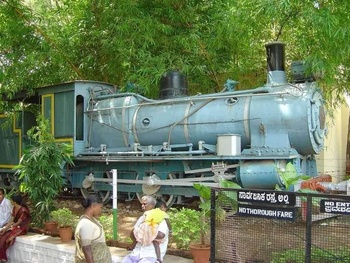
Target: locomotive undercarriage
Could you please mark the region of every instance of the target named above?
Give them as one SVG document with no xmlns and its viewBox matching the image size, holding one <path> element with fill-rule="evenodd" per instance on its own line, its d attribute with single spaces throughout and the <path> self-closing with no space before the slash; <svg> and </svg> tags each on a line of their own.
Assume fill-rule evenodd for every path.
<svg viewBox="0 0 350 263">
<path fill-rule="evenodd" d="M 183 160 L 176 159 L 176 160 L 161 158 L 142 158 L 142 161 L 133 157 L 127 157 L 116 159 L 110 158 L 107 163 L 105 158 L 91 160 L 92 156 L 87 157 L 78 157 L 75 161 L 75 166 L 69 168 L 69 179 L 70 187 L 75 188 L 80 188 L 83 196 L 98 192 L 105 202 L 108 202 L 112 194 L 112 177 L 111 170 L 116 168 L 118 175 L 118 190 L 119 198 L 127 198 L 125 199 L 140 198 L 145 194 L 154 194 L 166 200 L 169 206 L 175 203 L 182 203 L 183 198 L 197 196 L 199 195 L 193 187 L 193 182 L 214 186 L 218 186 L 218 182 L 220 178 L 230 179 L 234 178 L 234 169 L 238 166 L 237 161 L 231 161 L 229 165 L 222 162 L 212 163 L 213 158 L 208 158 L 192 157 L 191 160 L 183 158 Z"/>
<path fill-rule="evenodd" d="M 220 156 L 211 154 L 201 155 L 188 154 L 176 155 L 176 151 L 171 155 L 146 154 L 139 152 L 125 152 L 118 154 L 111 152 L 103 151 L 96 153 L 77 156 L 75 160 L 75 166 L 69 168 L 69 179 L 70 187 L 80 190 L 84 197 L 92 193 L 98 193 L 106 203 L 112 195 L 112 169 L 117 169 L 117 182 L 118 198 L 131 199 L 136 198 L 140 199 L 143 194 L 151 194 L 160 196 L 167 201 L 168 207 L 175 203 L 181 204 L 188 197 L 198 196 L 198 192 L 193 187 L 193 183 L 198 183 L 210 186 L 219 186 L 220 179 L 233 180 L 245 187 L 272 189 L 278 184 L 283 187 L 282 182 L 276 169 L 283 169 L 287 162 L 293 162 L 297 170 L 301 170 L 302 163 L 312 161 L 306 159 L 302 160 L 292 150 L 288 155 L 270 156 L 264 157 L 252 154 L 244 154 L 233 156 Z M 300 171 L 308 173 L 310 171 Z"/>
</svg>

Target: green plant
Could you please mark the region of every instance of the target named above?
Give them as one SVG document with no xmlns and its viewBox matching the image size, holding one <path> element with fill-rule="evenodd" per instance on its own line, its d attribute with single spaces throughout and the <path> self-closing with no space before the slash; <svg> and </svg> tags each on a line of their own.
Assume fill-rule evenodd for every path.
<svg viewBox="0 0 350 263">
<path fill-rule="evenodd" d="M 305 202 L 307 201 L 307 194 L 320 194 L 319 193 L 317 190 L 313 190 L 308 188 L 302 188 L 304 189 L 299 189 L 297 192 L 306 194 L 306 195 L 300 196 L 300 200 L 303 202 Z M 320 197 L 316 197 L 313 195 L 312 198 L 312 206 L 318 207 L 320 206 L 320 202 L 321 198 Z"/>
<path fill-rule="evenodd" d="M 211 187 L 200 184 L 193 184 L 194 188 L 197 190 L 202 202 L 199 204 L 199 208 L 198 210 L 187 208 L 175 209 L 177 208 L 170 208 L 169 213 L 173 231 L 172 235 L 172 239 L 178 249 L 189 249 L 190 243 L 194 242 L 198 242 L 204 245 L 206 237 L 209 232 L 210 228 L 211 202 L 210 203 L 211 193 Z M 218 204 L 222 202 L 232 204 L 238 199 L 235 191 L 217 191 L 218 195 L 216 196 L 217 204 L 215 212 L 216 214 L 216 221 L 219 222 L 225 219 L 226 213 L 224 209 Z M 225 180 L 220 181 L 220 186 L 224 188 L 241 188 L 237 183 Z"/>
<path fill-rule="evenodd" d="M 170 221 L 172 226 L 172 230 L 173 230 L 171 239 L 175 243 L 178 249 L 184 249 L 188 250 L 190 243 L 194 240 L 199 240 L 201 231 L 200 220 L 201 214 L 199 211 L 192 209 L 183 207 L 182 209 L 170 208 L 169 211 Z"/>
<path fill-rule="evenodd" d="M 105 233 L 105 237 L 107 240 L 112 239 L 113 239 L 113 216 L 111 215 L 102 215 L 99 217 L 99 221 L 103 227 Z"/>
<path fill-rule="evenodd" d="M 293 186 L 298 183 L 302 180 L 307 180 L 311 178 L 311 176 L 299 175 L 298 175 L 294 165 L 291 163 L 287 163 L 285 170 L 283 170 L 279 168 L 277 170 L 281 178 L 283 184 L 286 190 L 291 190 L 292 186 Z M 318 194 L 318 191 L 307 188 L 301 188 L 303 189 L 299 189 L 296 191 L 300 193 L 311 194 Z M 312 206 L 318 207 L 320 198 L 318 197 L 312 197 Z M 301 202 L 303 203 L 307 201 L 307 195 L 302 195 L 299 197 Z M 283 190 L 279 187 L 281 186 L 276 185 L 275 189 L 280 191 Z M 303 210 L 302 211 L 302 213 L 306 213 Z"/>
<path fill-rule="evenodd" d="M 298 175 L 294 165 L 291 163 L 287 163 L 285 170 L 279 169 L 277 169 L 278 172 L 284 185 L 286 190 L 288 190 L 294 185 L 302 180 L 306 180 L 311 178 L 311 176 L 299 175 Z M 305 189 L 300 189 L 296 192 L 305 193 L 310 193 L 315 194 L 313 193 L 318 193 L 318 191 L 307 188 L 303 188 Z M 277 185 L 275 186 L 276 190 L 283 190 Z M 305 200 L 305 197 L 301 197 L 301 199 Z"/>
<path fill-rule="evenodd" d="M 57 222 L 59 227 L 65 227 L 72 226 L 74 229 L 76 222 L 76 217 L 75 215 L 70 209 L 66 208 L 61 208 L 51 212 L 51 217 L 53 221 Z"/>
<path fill-rule="evenodd" d="M 200 210 L 200 243 L 204 245 L 205 243 L 205 238 L 208 233 L 210 229 L 211 204 L 211 187 L 200 184 L 195 184 L 192 186 L 197 190 L 202 201 L 199 206 Z M 225 210 L 219 205 L 224 199 L 229 200 L 233 203 L 237 198 L 236 192 L 232 191 L 217 191 L 216 201 L 220 200 L 220 202 L 216 202 L 216 207 L 215 211 L 216 217 L 216 223 L 224 220 L 226 216 Z M 236 189 L 241 187 L 232 181 L 224 180 L 220 180 L 219 185 L 224 188 L 234 188 Z"/>
<path fill-rule="evenodd" d="M 333 262 L 348 262 L 347 258 L 350 252 L 349 248 L 328 249 L 324 249 L 312 248 L 311 252 L 311 256 L 312 262 L 324 263 Z M 306 258 L 305 249 L 304 248 L 300 249 L 292 249 L 281 252 L 275 252 L 272 254 L 271 263 L 283 263 L 287 262 L 294 263 L 304 263 Z M 342 261 L 343 258 L 347 261 Z"/>
<path fill-rule="evenodd" d="M 210 229 L 210 221 L 211 205 L 210 201 L 211 193 L 211 189 L 210 187 L 199 184 L 193 184 L 194 188 L 197 190 L 202 201 L 199 205 L 200 210 L 199 211 L 199 226 L 200 224 L 199 233 L 200 239 L 194 239 L 204 245 L 205 243 L 205 238 L 208 233 Z M 217 220 L 218 219 L 223 218 L 225 217 L 224 213 L 225 211 L 221 209 L 216 209 Z"/>
<path fill-rule="evenodd" d="M 127 237 L 123 239 L 123 242 L 128 243 L 132 243 L 133 242 L 131 238 L 129 237 Z"/>
<path fill-rule="evenodd" d="M 11 196 L 13 196 L 16 192 L 17 190 L 14 188 L 12 188 L 8 193 L 5 189 L 5 197 L 10 200 Z"/>
<path fill-rule="evenodd" d="M 285 169 L 277 168 L 277 171 L 280 176 L 283 185 L 285 190 L 289 190 L 291 186 L 295 185 L 297 183 L 301 180 L 306 180 L 312 177 L 304 175 L 298 175 L 295 167 L 290 161 L 288 164 L 287 162 Z M 275 189 L 278 190 L 282 190 L 280 186 L 276 184 Z"/>
<path fill-rule="evenodd" d="M 64 181 L 62 175 L 62 165 L 66 163 L 73 165 L 71 157 L 72 153 L 72 147 L 69 145 L 55 142 L 55 139 L 50 130 L 50 126 L 49 121 L 40 115 L 37 119 L 38 126 L 33 128 L 28 131 L 28 136 L 32 141 L 34 143 L 24 150 L 24 154 L 21 159 L 19 164 L 14 167 L 19 175 L 20 189 L 22 192 L 27 193 L 30 200 L 33 205 L 32 212 L 32 220 L 34 224 L 42 227 L 44 222 L 50 220 L 50 212 L 55 209 L 54 200 L 62 189 Z"/>
</svg>

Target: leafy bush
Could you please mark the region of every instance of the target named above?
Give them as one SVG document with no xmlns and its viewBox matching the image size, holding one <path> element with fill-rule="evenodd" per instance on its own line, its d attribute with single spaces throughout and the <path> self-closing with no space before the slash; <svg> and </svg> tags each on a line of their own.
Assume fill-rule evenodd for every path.
<svg viewBox="0 0 350 263">
<path fill-rule="evenodd" d="M 211 187 L 195 183 L 194 182 L 193 187 L 197 190 L 202 202 L 201 202 L 199 206 L 200 210 L 200 243 L 204 246 L 206 238 L 210 229 L 211 204 Z M 229 201 L 231 204 L 237 200 L 237 196 L 235 192 L 221 191 L 217 193 L 216 198 L 221 203 Z M 217 205 L 215 209 L 216 219 L 217 223 L 218 222 L 224 221 L 226 216 L 226 212 L 221 206 Z M 226 180 L 220 180 L 220 186 L 226 188 L 233 188 L 237 189 L 241 187 L 234 182 L 230 182 Z"/>
<path fill-rule="evenodd" d="M 103 227 L 105 234 L 105 236 L 106 240 L 110 240 L 113 239 L 113 215 L 102 215 L 99 217 L 99 221 Z"/>
<path fill-rule="evenodd" d="M 64 182 L 62 176 L 62 165 L 66 163 L 73 165 L 73 162 L 71 158 L 73 151 L 70 145 L 56 142 L 54 136 L 52 135 L 49 121 L 40 115 L 37 119 L 38 126 L 36 126 L 29 130 L 27 134 L 33 144 L 24 150 L 24 154 L 21 159 L 19 164 L 14 168 L 19 176 L 20 186 L 20 190 L 27 194 L 33 206 L 32 213 L 32 222 L 38 226 L 41 227 L 45 221 L 50 220 L 50 213 L 55 209 L 55 205 L 54 201 L 62 189 Z"/>
<path fill-rule="evenodd" d="M 176 245 L 177 249 L 184 249 L 188 250 L 190 243 L 194 240 L 200 240 L 201 234 L 201 227 L 200 223 L 201 217 L 201 213 L 193 209 L 185 208 L 178 209 L 174 208 L 170 208 L 168 212 L 170 218 L 170 222 L 172 226 L 172 240 Z"/>
<path fill-rule="evenodd" d="M 280 191 L 285 190 L 290 190 L 291 187 L 295 185 L 301 180 L 306 180 L 311 178 L 310 176 L 302 175 L 298 175 L 297 171 L 293 163 L 288 162 L 290 163 L 287 163 L 285 168 L 286 169 L 276 168 L 284 187 L 283 189 L 278 185 L 275 186 L 275 189 Z"/>
<path fill-rule="evenodd" d="M 106 214 L 102 215 L 98 218 L 98 219 L 101 224 L 103 227 L 105 234 L 106 241 L 107 240 L 113 240 L 114 235 L 113 234 L 114 229 L 113 228 L 113 214 L 105 215 Z M 117 241 L 120 241 L 128 243 L 132 243 L 132 241 L 130 237 L 127 237 L 123 239 L 121 239 L 119 234 L 118 232 Z"/>
<path fill-rule="evenodd" d="M 70 209 L 66 208 L 61 208 L 51 212 L 51 216 L 53 220 L 53 221 L 57 222 L 59 227 L 63 227 L 72 226 L 73 228 L 76 226 L 77 218 L 76 216 Z"/>
</svg>

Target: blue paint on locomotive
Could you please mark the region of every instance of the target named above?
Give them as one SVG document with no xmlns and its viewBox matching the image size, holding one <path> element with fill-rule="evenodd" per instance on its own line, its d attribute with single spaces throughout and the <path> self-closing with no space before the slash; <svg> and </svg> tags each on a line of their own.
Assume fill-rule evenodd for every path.
<svg viewBox="0 0 350 263">
<path fill-rule="evenodd" d="M 212 146 L 213 152 L 208 150 L 201 153 L 206 154 L 212 154 L 212 160 L 235 160 L 241 163 L 240 173 L 235 174 L 243 185 L 247 187 L 271 188 L 281 183 L 277 173 L 275 160 L 301 160 L 295 162 L 300 173 L 312 175 L 317 175 L 316 166 L 301 166 L 302 162 L 314 162 L 310 156 L 319 152 L 323 146 L 324 127 L 323 110 L 322 97 L 314 84 L 306 83 L 295 85 L 286 84 L 275 87 L 265 87 L 247 91 L 228 92 L 160 101 L 146 100 L 136 94 L 119 95 L 115 98 L 112 94 L 109 99 L 104 96 L 103 100 L 98 100 L 93 109 L 87 111 L 92 113 L 91 146 L 96 152 L 100 151 L 100 145 L 106 145 L 110 155 L 117 154 L 121 152 L 131 152 L 135 149 L 146 153 L 149 148 L 149 155 L 177 156 L 178 160 L 185 160 L 190 158 L 188 151 L 186 157 L 179 157 L 177 151 L 162 152 L 165 142 L 168 147 L 187 144 L 192 145 L 193 155 L 199 148 L 199 142 L 203 141 L 207 144 Z M 241 138 L 241 146 L 242 154 L 238 156 L 217 157 L 216 150 L 217 136 L 221 134 L 238 134 Z M 260 162 L 266 159 L 273 161 Z M 305 160 L 302 156 L 309 156 Z"/>
<path fill-rule="evenodd" d="M 83 100 L 93 102 L 88 104 L 84 122 L 88 124 L 88 151 L 80 152 L 76 160 L 80 165 L 75 174 L 74 186 L 79 187 L 86 174 L 90 172 L 95 177 L 109 177 L 107 169 L 118 169 L 118 177 L 125 180 L 120 185 L 119 191 L 131 193 L 149 192 L 174 196 L 186 196 L 197 195 L 191 186 L 192 181 L 216 182 L 222 177 L 233 178 L 245 188 L 273 189 L 277 185 L 283 186 L 277 170 L 285 167 L 288 161 L 294 164 L 298 174 L 317 176 L 317 168 L 314 156 L 322 150 L 325 130 L 325 115 L 322 96 L 315 83 L 306 81 L 291 84 L 287 83 L 282 60 L 275 68 L 269 63 L 268 82 L 264 87 L 243 91 L 233 91 L 228 86 L 224 92 L 203 95 L 175 97 L 161 100 L 151 100 L 134 93 L 96 94 Z M 240 148 L 237 153 L 223 155 L 218 152 L 218 139 L 219 135 L 231 135 L 240 137 Z M 160 180 L 150 185 L 137 183 L 153 175 Z M 94 182 L 95 189 L 109 191 L 110 186 L 100 182 Z M 281 45 L 277 43 L 267 47 L 269 52 L 280 51 Z M 283 51 L 274 57 L 284 57 Z M 215 170 L 215 165 L 225 167 Z"/>
<path fill-rule="evenodd" d="M 322 98 L 318 90 L 311 84 L 292 86 L 288 84 L 272 88 L 265 87 L 245 92 L 229 92 L 218 94 L 212 94 L 160 101 L 142 100 L 137 94 L 106 98 L 96 103 L 93 109 L 88 110 L 92 115 L 91 147 L 99 150 L 101 144 L 107 144 L 109 151 L 126 151 L 132 149 L 135 143 L 144 146 L 161 146 L 165 141 L 169 144 L 193 144 L 193 149 L 198 149 L 198 142 L 203 141 L 208 144 L 215 145 L 219 134 L 237 134 L 241 136 L 242 148 L 247 155 L 266 156 L 285 155 L 294 152 L 304 155 L 319 153 L 323 147 L 324 125 L 324 120 L 320 118 L 323 109 Z"/>
<path fill-rule="evenodd" d="M 51 116 L 55 123 L 55 133 L 60 134 L 60 140 L 71 141 L 74 147 L 75 166 L 65 170 L 68 186 L 81 189 L 84 195 L 91 191 L 100 192 L 107 201 L 113 188 L 110 184 L 112 168 L 118 170 L 118 191 L 132 195 L 136 193 L 154 193 L 168 196 L 168 202 L 181 201 L 181 197 L 197 195 L 196 190 L 191 186 L 196 182 L 216 184 L 222 178 L 235 180 L 245 188 L 274 189 L 276 184 L 283 187 L 282 182 L 277 170 L 284 169 L 288 162 L 293 163 L 298 173 L 313 176 L 318 175 L 315 157 L 323 148 L 325 129 L 325 115 L 322 96 L 315 83 L 298 79 L 297 83 L 287 83 L 284 68 L 284 46 L 279 43 L 267 45 L 268 57 L 281 59 L 272 63 L 268 61 L 268 80 L 265 86 L 250 90 L 234 91 L 235 81 L 227 81 L 224 92 L 186 97 L 182 91 L 180 97 L 175 96 L 160 100 L 152 100 L 135 93 L 115 93 L 113 85 L 91 81 L 79 81 L 38 89 L 39 96 L 45 97 L 44 103 L 55 106 L 55 113 L 51 112 L 51 107 L 43 107 L 45 116 Z M 59 112 L 62 103 L 70 110 L 74 117 L 68 116 L 66 111 Z M 179 83 L 183 83 L 182 77 L 178 75 Z M 271 57 L 271 52 L 278 52 Z M 218 138 L 225 139 L 221 143 Z"/>
</svg>

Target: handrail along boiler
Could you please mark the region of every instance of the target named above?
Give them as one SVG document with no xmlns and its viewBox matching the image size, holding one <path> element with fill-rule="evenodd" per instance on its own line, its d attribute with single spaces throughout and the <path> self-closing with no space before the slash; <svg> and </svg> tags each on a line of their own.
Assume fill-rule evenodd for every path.
<svg viewBox="0 0 350 263">
<path fill-rule="evenodd" d="M 284 169 L 287 163 L 292 163 L 299 174 L 318 176 L 315 155 L 322 150 L 325 130 L 325 114 L 322 96 L 315 82 L 307 78 L 303 78 L 297 66 L 293 72 L 295 77 L 292 83 L 287 82 L 284 59 L 284 43 L 274 42 L 266 45 L 268 71 L 266 85 L 252 90 L 234 91 L 233 81 L 227 81 L 223 92 L 203 95 L 187 96 L 186 78 L 180 73 L 175 71 L 168 72 L 162 79 L 161 99 L 153 100 L 131 92 L 119 93 L 112 84 L 90 81 L 76 81 L 37 89 L 37 95 L 40 100 L 42 112 L 53 123 L 52 128 L 57 141 L 72 143 L 74 148 L 75 166 L 63 169 L 70 189 L 80 189 L 85 196 L 91 191 L 99 192 L 106 202 L 112 192 L 111 179 L 111 169 L 118 169 L 118 193 L 126 193 L 130 197 L 144 193 L 161 195 L 167 199 L 169 205 L 175 202 L 181 202 L 183 197 L 198 195 L 192 186 L 194 181 L 210 185 L 217 185 L 220 178 L 235 180 L 245 188 L 274 189 L 276 184 L 283 186 L 277 169 Z M 20 135 L 24 136 L 25 127 L 23 127 Z M 2 168 L 2 177 L 6 176 Z"/>
</svg>

